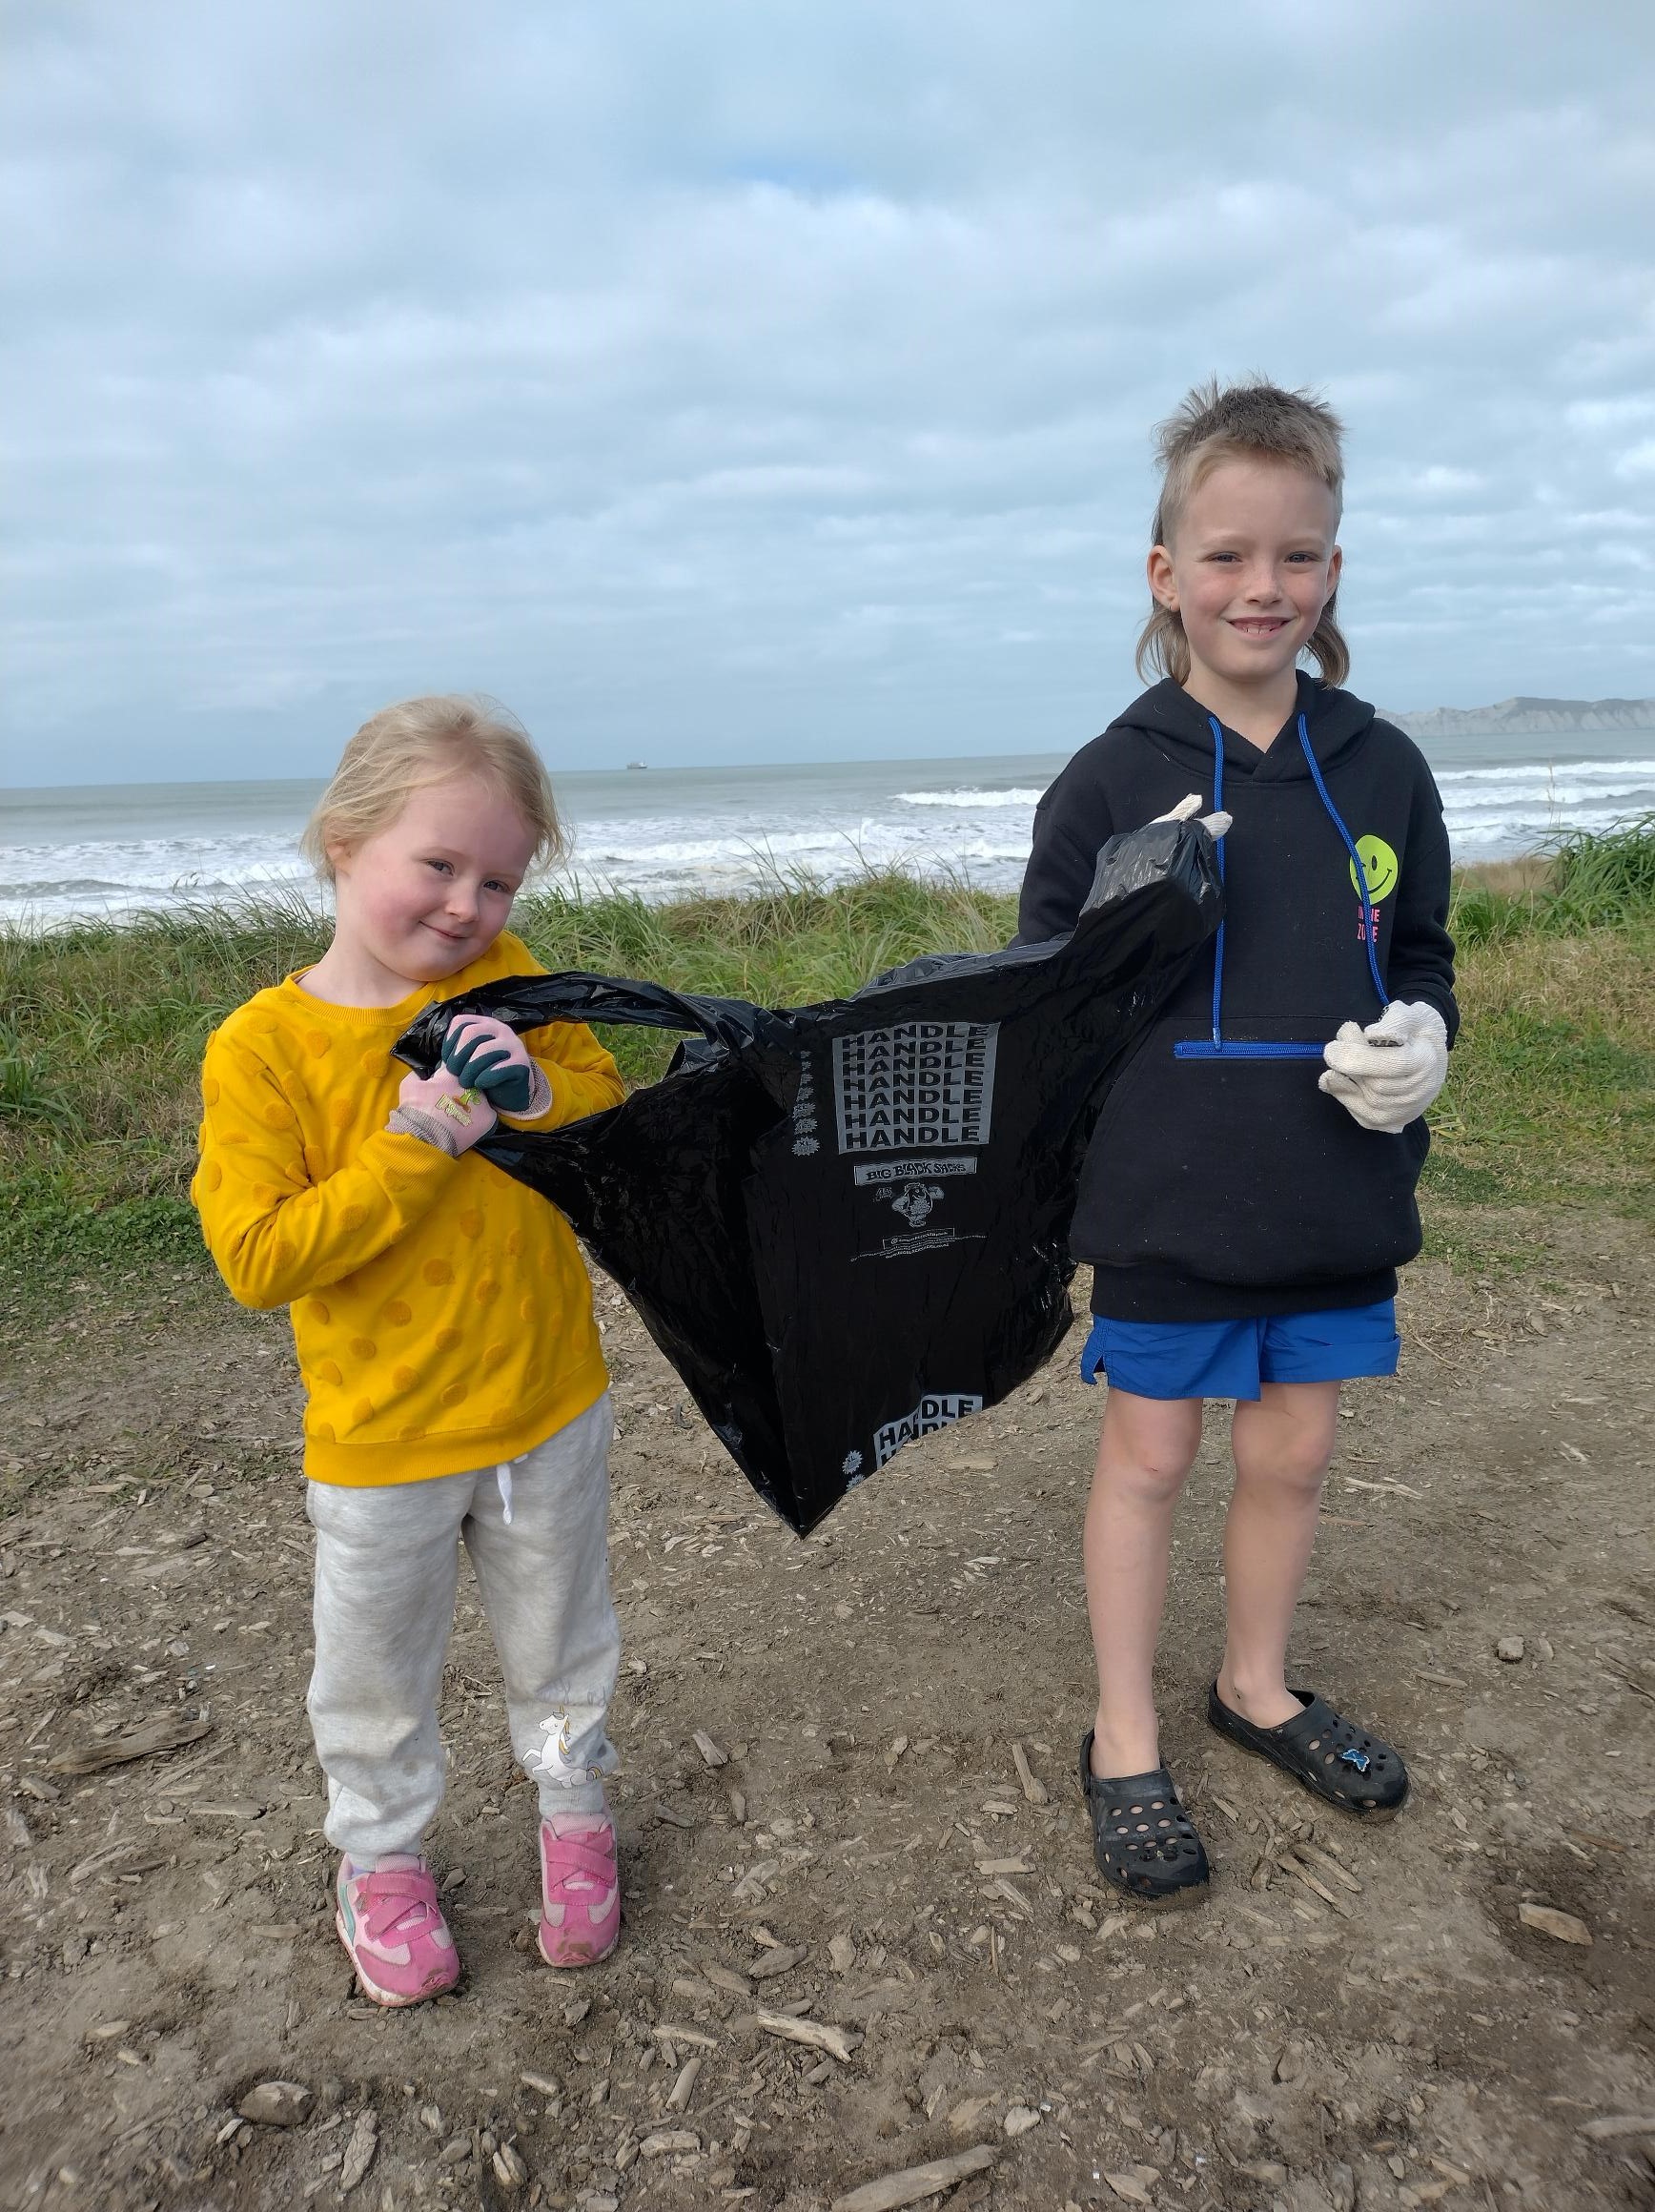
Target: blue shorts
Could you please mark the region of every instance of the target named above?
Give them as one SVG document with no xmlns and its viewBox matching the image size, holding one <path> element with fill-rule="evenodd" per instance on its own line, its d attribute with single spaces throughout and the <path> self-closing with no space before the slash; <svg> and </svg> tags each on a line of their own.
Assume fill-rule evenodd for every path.
<svg viewBox="0 0 1655 2212">
<path fill-rule="evenodd" d="M 1194 1323 L 1127 1321 L 1096 1317 L 1080 1360 L 1081 1379 L 1091 1385 L 1102 1371 L 1112 1386 L 1138 1396 L 1158 1400 L 1208 1399 L 1258 1400 L 1261 1383 L 1322 1382 L 1395 1374 L 1400 1350 L 1393 1299 L 1360 1306 L 1328 1311 Z"/>
</svg>

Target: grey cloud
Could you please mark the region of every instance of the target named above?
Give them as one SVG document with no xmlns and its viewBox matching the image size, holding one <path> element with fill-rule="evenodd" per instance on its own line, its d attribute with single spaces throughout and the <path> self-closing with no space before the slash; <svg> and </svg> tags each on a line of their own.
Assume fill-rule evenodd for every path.
<svg viewBox="0 0 1655 2212">
<path fill-rule="evenodd" d="M 409 689 L 478 684 L 511 700 L 563 763 L 1045 748 L 1078 743 L 1128 695 L 1149 510 L 1148 428 L 1195 377 L 1257 368 L 1328 390 L 1351 425 L 1345 608 L 1361 690 L 1394 704 L 1654 689 L 1650 51 L 1634 10 L 1404 6 L 1344 24 L 1196 4 L 1151 18 L 1086 6 L 598 8 L 83 5 L 13 13 L 10 346 L 11 780 L 317 770 L 364 711 Z"/>
</svg>

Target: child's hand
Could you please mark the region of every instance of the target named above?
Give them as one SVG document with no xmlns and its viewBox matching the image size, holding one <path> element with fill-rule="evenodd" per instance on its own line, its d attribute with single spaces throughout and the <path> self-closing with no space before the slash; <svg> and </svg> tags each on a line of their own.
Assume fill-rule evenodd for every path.
<svg viewBox="0 0 1655 2212">
<path fill-rule="evenodd" d="M 1323 1053 L 1328 1067 L 1319 1079 L 1319 1088 L 1341 1102 L 1362 1128 L 1395 1135 L 1424 1113 L 1440 1092 L 1446 1077 L 1448 1052 L 1445 1023 L 1438 1009 L 1425 1003 L 1392 1000 L 1380 1019 L 1364 1029 L 1346 1021 Z"/>
<path fill-rule="evenodd" d="M 443 1064 L 462 1085 L 487 1094 L 495 1110 L 520 1116 L 529 1114 L 536 1096 L 536 1069 L 519 1035 L 505 1023 L 487 1016 L 467 1014 L 457 1018 L 446 1031 L 442 1050 Z"/>
<path fill-rule="evenodd" d="M 392 1113 L 387 1127 L 395 1133 L 412 1135 L 457 1158 L 494 1128 L 497 1116 L 494 1108 L 480 1091 L 466 1087 L 445 1066 L 427 1078 L 409 1073 L 400 1085 L 398 1107 Z"/>
</svg>

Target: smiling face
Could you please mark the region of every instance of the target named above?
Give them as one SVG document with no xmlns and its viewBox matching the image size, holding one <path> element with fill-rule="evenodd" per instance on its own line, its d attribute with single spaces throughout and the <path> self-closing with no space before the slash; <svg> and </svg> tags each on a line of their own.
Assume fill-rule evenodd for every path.
<svg viewBox="0 0 1655 2212">
<path fill-rule="evenodd" d="M 1150 587 L 1161 604 L 1179 614 L 1193 659 L 1191 688 L 1199 694 L 1202 680 L 1242 692 L 1266 693 L 1288 678 L 1337 585 L 1342 557 L 1335 541 L 1339 513 L 1333 496 L 1318 479 L 1294 463 L 1264 459 L 1220 461 L 1188 497 L 1176 522 L 1172 544 L 1154 547 L 1148 564 Z"/>
<path fill-rule="evenodd" d="M 376 984 L 376 995 L 358 1003 L 394 1003 L 421 983 L 442 980 L 480 956 L 501 932 L 533 856 L 537 838 L 504 792 L 489 780 L 466 774 L 415 789 L 394 822 L 352 849 L 330 849 L 337 894 L 336 948 L 353 973 L 357 992 Z"/>
</svg>

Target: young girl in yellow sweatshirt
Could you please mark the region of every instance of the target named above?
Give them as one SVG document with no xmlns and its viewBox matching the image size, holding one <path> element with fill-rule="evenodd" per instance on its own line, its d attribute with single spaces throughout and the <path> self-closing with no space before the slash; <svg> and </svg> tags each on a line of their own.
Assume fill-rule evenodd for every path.
<svg viewBox="0 0 1655 2212">
<path fill-rule="evenodd" d="M 615 1947 L 620 1918 L 615 1833 L 599 1777 L 614 1761 L 605 1728 L 620 1649 L 605 1565 L 611 1406 L 584 1264 L 563 1216 L 470 1151 L 496 1122 L 547 1130 L 619 1103 L 623 1090 L 614 1062 L 582 1024 L 555 1024 L 520 1039 L 501 1023 L 457 1019 L 436 1075 L 418 1078 L 391 1057 L 391 1046 L 422 1008 L 507 974 L 543 971 L 504 926 L 527 870 L 562 845 L 545 768 L 521 727 L 490 704 L 427 697 L 385 708 L 357 731 L 305 833 L 306 850 L 336 891 L 336 933 L 323 958 L 241 1006 L 208 1040 L 196 1201 L 210 1252 L 236 1300 L 259 1310 L 290 1305 L 304 1382 L 308 1513 L 317 1532 L 314 1670 L 307 1706 L 330 1800 L 325 1833 L 339 1851 L 337 1925 L 364 1991 L 382 2005 L 411 2004 L 453 1987 L 460 1968 L 420 1846 L 443 1790 L 437 1700 L 458 1582 L 458 1538 L 470 1553 L 503 1669 L 513 1751 L 540 1789 L 542 1956 L 558 1967 L 592 1963 Z"/>
</svg>

